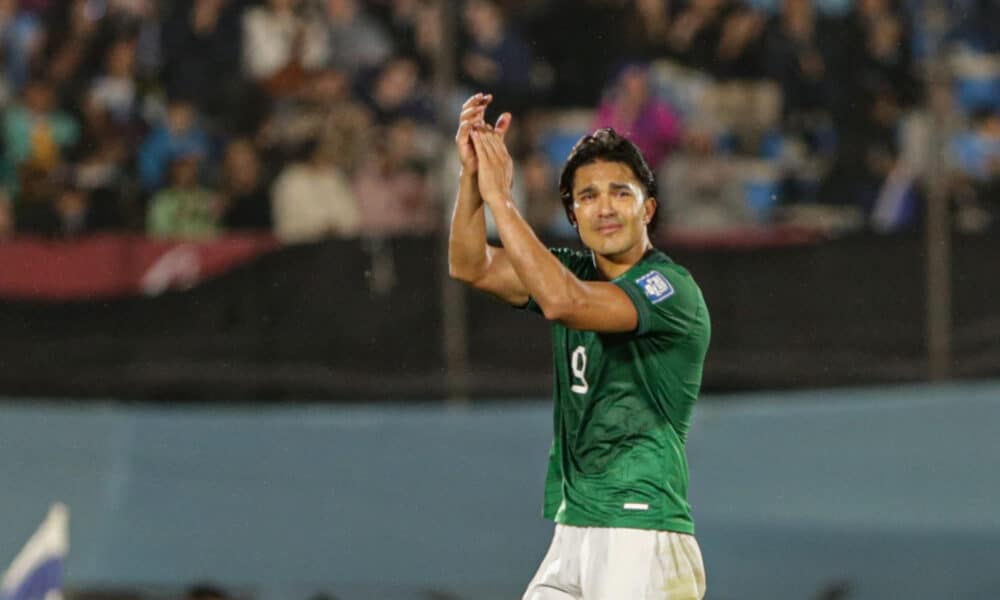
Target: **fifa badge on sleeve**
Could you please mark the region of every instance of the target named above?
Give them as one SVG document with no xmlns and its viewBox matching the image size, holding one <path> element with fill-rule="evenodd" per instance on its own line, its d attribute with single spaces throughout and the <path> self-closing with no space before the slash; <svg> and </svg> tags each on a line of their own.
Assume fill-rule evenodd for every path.
<svg viewBox="0 0 1000 600">
<path fill-rule="evenodd" d="M 663 274 L 657 271 L 651 271 L 636 280 L 636 283 L 640 286 L 647 297 L 654 305 L 676 293 L 674 288 Z"/>
</svg>

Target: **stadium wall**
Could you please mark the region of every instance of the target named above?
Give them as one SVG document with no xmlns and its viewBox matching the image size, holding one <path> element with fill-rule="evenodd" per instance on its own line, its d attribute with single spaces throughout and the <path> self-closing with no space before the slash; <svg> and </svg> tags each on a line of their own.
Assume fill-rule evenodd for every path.
<svg viewBox="0 0 1000 600">
<path fill-rule="evenodd" d="M 207 578 L 248 592 L 260 600 L 303 598 L 323 589 L 340 599 L 399 600 L 438 598 L 496 600 L 515 598 L 545 551 L 552 527 L 539 517 L 551 419 L 548 403 L 485 403 L 463 410 L 440 405 L 206 406 L 184 408 L 141 405 L 19 402 L 10 398 L 0 406 L 0 562 L 9 561 L 55 500 L 65 501 L 72 512 L 68 582 L 76 589 L 104 586 L 175 586 Z M 710 600 L 799 600 L 829 596 L 854 600 L 994 599 L 1000 595 L 1000 577 L 994 567 L 1000 540 L 1000 438 L 994 432 L 1000 417 L 1000 381 L 984 383 L 777 393 L 704 398 L 698 405 L 688 444 L 692 503 L 708 571 Z M 848 595 L 820 596 L 820 591 L 845 588 Z"/>
</svg>

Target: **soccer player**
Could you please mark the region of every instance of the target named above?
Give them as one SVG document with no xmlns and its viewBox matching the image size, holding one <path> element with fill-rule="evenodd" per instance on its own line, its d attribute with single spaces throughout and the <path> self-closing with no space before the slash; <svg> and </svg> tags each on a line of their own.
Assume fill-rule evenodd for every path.
<svg viewBox="0 0 1000 600">
<path fill-rule="evenodd" d="M 539 312 L 552 322 L 554 366 L 554 434 L 545 489 L 544 516 L 557 522 L 551 545 L 522 599 L 527 600 L 686 600 L 704 597 L 705 573 L 687 499 L 688 475 L 684 447 L 710 336 L 709 316 L 700 290 L 688 272 L 652 246 L 647 232 L 657 213 L 656 182 L 638 148 L 612 130 L 602 129 L 580 139 L 562 169 L 559 188 L 567 215 L 587 250 L 547 249 L 517 211 L 511 197 L 513 163 L 503 141 L 512 121 L 509 113 L 502 114 L 493 128 L 483 121 L 491 96 L 477 93 L 464 104 L 456 137 L 462 165 L 459 191 L 450 231 L 449 262 L 452 277 L 519 307 Z M 492 212 L 504 248 L 487 244 L 484 206 Z"/>
</svg>

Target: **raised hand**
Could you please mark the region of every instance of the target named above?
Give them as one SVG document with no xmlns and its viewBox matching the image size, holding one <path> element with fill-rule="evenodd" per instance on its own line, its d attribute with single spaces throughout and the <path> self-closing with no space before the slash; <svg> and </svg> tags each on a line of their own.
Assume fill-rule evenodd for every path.
<svg viewBox="0 0 1000 600">
<path fill-rule="evenodd" d="M 463 104 L 459 122 L 459 127 L 455 139 L 463 171 L 471 176 L 478 172 L 478 162 L 471 136 L 474 125 L 488 129 L 494 129 L 501 137 L 505 136 L 510 123 L 510 113 L 503 113 L 497 121 L 495 129 L 485 124 L 485 111 L 493 98 L 492 94 L 477 93 L 471 97 Z"/>
<path fill-rule="evenodd" d="M 490 128 L 484 124 L 474 126 L 471 136 L 477 159 L 479 172 L 478 183 L 480 194 L 487 203 L 510 201 L 513 176 L 513 161 L 506 147 L 503 136 L 510 125 L 511 117 L 507 112 L 500 117 L 496 130 Z"/>
</svg>

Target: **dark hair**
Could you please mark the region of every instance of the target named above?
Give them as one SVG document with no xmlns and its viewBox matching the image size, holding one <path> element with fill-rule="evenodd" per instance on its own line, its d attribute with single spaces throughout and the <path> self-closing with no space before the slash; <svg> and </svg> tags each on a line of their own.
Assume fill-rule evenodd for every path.
<svg viewBox="0 0 1000 600">
<path fill-rule="evenodd" d="M 575 225 L 576 221 L 573 211 L 573 200 L 572 191 L 575 174 L 578 168 L 588 164 L 600 161 L 623 163 L 629 167 L 643 186 L 647 197 L 656 198 L 658 190 L 654 176 L 649 166 L 636 145 L 610 128 L 604 128 L 582 137 L 573 147 L 563 167 L 559 181 L 559 194 L 569 221 Z M 656 210 L 647 228 L 653 230 L 658 222 L 659 210 Z"/>
</svg>

